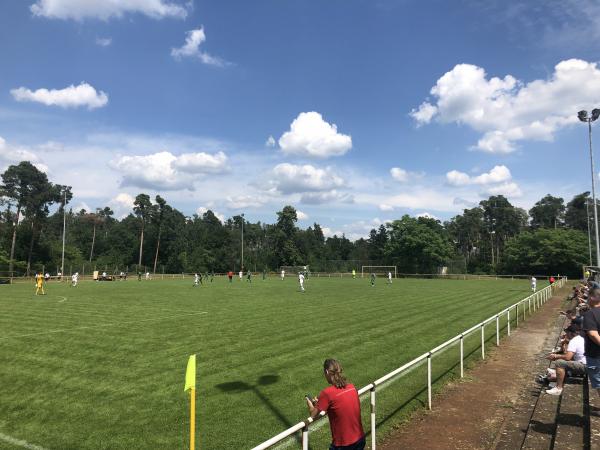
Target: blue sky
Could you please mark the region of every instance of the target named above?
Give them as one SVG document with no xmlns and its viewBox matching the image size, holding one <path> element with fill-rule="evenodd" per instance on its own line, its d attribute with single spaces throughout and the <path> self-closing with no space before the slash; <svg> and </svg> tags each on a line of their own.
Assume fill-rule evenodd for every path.
<svg viewBox="0 0 600 450">
<path fill-rule="evenodd" d="M 577 110 L 600 107 L 600 69 L 597 64 L 600 38 L 600 1 L 346 1 L 236 1 L 120 0 L 5 0 L 0 7 L 0 170 L 21 159 L 32 159 L 54 182 L 73 185 L 73 207 L 91 209 L 110 205 L 119 216 L 128 212 L 136 193 L 159 194 L 188 215 L 210 208 L 225 218 L 243 212 L 252 220 L 274 222 L 276 210 L 289 203 L 301 211 L 300 227 L 319 222 L 329 234 L 342 233 L 353 239 L 368 234 L 369 229 L 403 214 L 428 214 L 445 220 L 492 194 L 505 194 L 514 204 L 528 209 L 547 192 L 569 198 L 590 188 L 586 129 L 576 119 Z"/>
</svg>

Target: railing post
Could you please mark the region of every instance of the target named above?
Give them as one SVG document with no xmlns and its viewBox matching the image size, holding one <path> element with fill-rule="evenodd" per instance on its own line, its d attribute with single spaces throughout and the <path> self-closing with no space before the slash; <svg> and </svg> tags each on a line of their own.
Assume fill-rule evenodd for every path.
<svg viewBox="0 0 600 450">
<path fill-rule="evenodd" d="M 507 335 L 510 336 L 510 309 L 508 309 L 507 312 Z"/>
<path fill-rule="evenodd" d="M 302 430 L 302 450 L 309 450 L 308 439 L 308 433 L 309 435 L 308 429 L 308 425 L 306 424 Z"/>
<path fill-rule="evenodd" d="M 516 307 L 516 314 L 515 312 L 516 318 L 516 327 L 518 327 L 519 319 L 519 306 L 517 302 Z"/>
<path fill-rule="evenodd" d="M 531 314 L 531 295 L 528 299 L 528 312 L 530 316 Z"/>
<path fill-rule="evenodd" d="M 483 322 L 481 325 L 481 349 L 482 359 L 485 359 L 485 325 Z"/>
<path fill-rule="evenodd" d="M 376 416 L 375 409 L 376 395 L 375 391 L 376 387 L 373 386 L 370 392 L 371 414 L 370 413 L 371 423 L 371 448 L 374 450 L 376 449 Z"/>
<path fill-rule="evenodd" d="M 460 336 L 460 375 L 462 379 L 464 376 L 464 339 L 462 333 Z"/>
<path fill-rule="evenodd" d="M 500 331 L 499 330 L 499 315 L 496 315 L 496 345 L 499 346 Z"/>
<path fill-rule="evenodd" d="M 428 407 L 430 411 L 432 408 L 432 383 L 431 362 L 431 353 L 429 353 L 427 357 L 427 362 L 428 370 L 427 374 L 428 396 Z"/>
</svg>

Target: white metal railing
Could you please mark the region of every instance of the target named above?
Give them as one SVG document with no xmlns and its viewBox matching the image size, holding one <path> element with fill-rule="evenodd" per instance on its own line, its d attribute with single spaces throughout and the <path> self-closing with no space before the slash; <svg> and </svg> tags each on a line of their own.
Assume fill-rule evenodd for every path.
<svg viewBox="0 0 600 450">
<path fill-rule="evenodd" d="M 552 286 L 562 287 L 567 281 L 567 277 L 559 277 L 556 282 L 512 305 L 445 342 L 358 390 L 359 397 L 368 392 L 370 396 L 370 415 L 371 449 L 376 450 L 376 389 L 380 386 L 427 359 L 427 379 L 428 409 L 432 409 L 432 357 L 437 353 L 458 341 L 460 345 L 460 376 L 464 378 L 464 338 L 477 330 L 481 330 L 481 358 L 485 359 L 485 326 L 495 321 L 496 329 L 496 346 L 500 345 L 500 317 L 506 314 L 507 322 L 507 336 L 511 334 L 511 310 L 515 309 L 516 323 L 518 327 L 520 305 L 523 319 L 529 314 L 530 315 L 542 306 L 552 295 Z M 324 411 L 314 419 L 309 418 L 293 426 L 262 443 L 256 446 L 251 450 L 264 450 L 282 441 L 300 431 L 303 450 L 308 450 L 309 436 L 309 426 L 326 415 Z"/>
</svg>

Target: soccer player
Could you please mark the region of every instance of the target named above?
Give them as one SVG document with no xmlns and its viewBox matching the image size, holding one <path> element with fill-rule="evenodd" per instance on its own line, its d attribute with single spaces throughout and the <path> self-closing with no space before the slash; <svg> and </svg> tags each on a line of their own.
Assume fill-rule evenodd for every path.
<svg viewBox="0 0 600 450">
<path fill-rule="evenodd" d="M 280 278 L 281 276 L 281 281 L 283 281 L 285 277 L 285 270 L 282 269 L 281 271 Z"/>
<path fill-rule="evenodd" d="M 78 272 L 75 272 L 71 277 L 71 285 L 72 287 L 76 287 L 78 282 Z"/>
<path fill-rule="evenodd" d="M 370 281 L 372 288 L 375 284 L 375 281 L 376 277 L 375 273 L 372 272 L 370 275 Z"/>
<path fill-rule="evenodd" d="M 199 284 L 199 277 L 198 273 L 195 273 L 194 276 L 194 287 L 198 286 Z"/>
<path fill-rule="evenodd" d="M 535 294 L 537 287 L 537 280 L 533 275 L 531 278 L 531 289 Z"/>
<path fill-rule="evenodd" d="M 145 277 L 146 280 L 150 280 L 150 272 L 146 272 Z"/>
<path fill-rule="evenodd" d="M 39 291 L 41 290 L 43 296 L 44 295 L 45 295 L 43 284 L 44 284 L 44 278 L 42 274 L 41 273 L 37 273 L 35 277 L 36 283 L 36 291 L 35 295 L 37 296 Z"/>
<path fill-rule="evenodd" d="M 355 279 L 356 279 L 356 271 L 354 268 L 352 271 L 352 278 Z"/>
<path fill-rule="evenodd" d="M 243 277 L 243 270 L 240 270 L 238 276 L 239 274 L 239 280 L 242 281 Z"/>
<path fill-rule="evenodd" d="M 211 271 L 210 277 L 210 281 L 212 284 L 214 277 L 214 271 L 215 270 Z"/>
<path fill-rule="evenodd" d="M 305 292 L 304 285 L 304 276 L 302 272 L 300 272 L 298 276 L 298 278 L 300 289 L 301 292 Z"/>
<path fill-rule="evenodd" d="M 246 281 L 251 283 L 252 282 L 251 277 L 252 279 L 252 272 L 248 270 L 247 273 L 247 277 Z"/>
<path fill-rule="evenodd" d="M 141 281 L 142 277 L 142 272 L 140 271 L 138 271 L 138 281 Z"/>
<path fill-rule="evenodd" d="M 232 271 L 228 271 L 227 275 L 230 283 L 232 283 L 233 273 Z"/>
<path fill-rule="evenodd" d="M 48 282 L 50 279 L 50 274 L 48 273 L 46 273 L 44 277 L 46 282 Z"/>
<path fill-rule="evenodd" d="M 391 272 L 388 272 L 388 284 L 392 284 L 392 276 Z"/>
<path fill-rule="evenodd" d="M 263 282 L 266 278 L 266 269 L 263 269 L 262 276 Z"/>
</svg>

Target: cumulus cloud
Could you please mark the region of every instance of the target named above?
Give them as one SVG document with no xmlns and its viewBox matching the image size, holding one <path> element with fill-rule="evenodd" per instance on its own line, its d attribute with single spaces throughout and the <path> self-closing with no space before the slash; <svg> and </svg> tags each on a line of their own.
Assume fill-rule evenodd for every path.
<svg viewBox="0 0 600 450">
<path fill-rule="evenodd" d="M 394 210 L 394 206 L 386 204 L 380 204 L 379 207 L 380 210 L 386 212 L 392 211 Z"/>
<path fill-rule="evenodd" d="M 469 64 L 459 64 L 440 78 L 430 92 L 434 100 L 424 102 L 410 113 L 418 125 L 424 125 L 436 120 L 440 123 L 451 123 L 464 124 L 483 134 L 473 148 L 492 153 L 508 153 L 514 151 L 517 142 L 526 140 L 551 141 L 558 130 L 577 122 L 575 112 L 600 102 L 600 71 L 597 64 L 578 59 L 560 61 L 549 78 L 523 82 L 508 74 L 503 78 L 493 77 L 489 78 L 483 68 Z"/>
<path fill-rule="evenodd" d="M 174 2 L 166 0 L 72 0 L 37 0 L 35 4 L 31 5 L 30 9 L 33 15 L 53 19 L 65 19 L 81 20 L 89 18 L 107 20 L 113 17 L 120 18 L 129 13 L 135 13 L 142 14 L 155 19 L 159 19 L 168 17 L 183 18 L 187 17 L 187 12 L 186 8 Z"/>
<path fill-rule="evenodd" d="M 269 184 L 281 193 L 285 194 L 320 191 L 329 191 L 336 188 L 342 187 L 345 183 L 341 177 L 334 173 L 332 169 L 328 167 L 322 169 L 309 165 L 297 165 L 286 163 L 276 165 L 272 171 L 272 177 Z"/>
<path fill-rule="evenodd" d="M 503 165 L 497 165 L 488 172 L 474 177 L 470 176 L 466 173 L 453 170 L 447 173 L 446 176 L 448 184 L 455 186 L 474 185 L 485 185 L 504 182 L 510 180 L 512 177 L 509 169 Z"/>
<path fill-rule="evenodd" d="M 86 106 L 89 110 L 105 106 L 108 102 L 108 95 L 102 91 L 98 91 L 92 86 L 87 83 L 83 82 L 77 86 L 71 85 L 63 89 L 53 89 L 49 90 L 44 88 L 38 89 L 34 91 L 24 87 L 17 88 L 10 91 L 14 99 L 21 102 L 36 102 L 44 104 L 48 106 L 58 106 L 64 108 L 74 108 Z"/>
<path fill-rule="evenodd" d="M 177 60 L 185 58 L 194 58 L 198 59 L 204 64 L 222 67 L 228 65 L 228 63 L 222 59 L 211 55 L 204 51 L 200 50 L 200 46 L 206 41 L 206 35 L 202 26 L 201 28 L 192 30 L 186 33 L 186 39 L 184 45 L 178 48 L 171 48 L 171 56 Z"/>
<path fill-rule="evenodd" d="M 422 178 L 424 175 L 424 173 L 420 173 L 410 172 L 404 169 L 397 167 L 393 167 L 390 171 L 391 176 L 397 181 L 403 183 L 407 182 L 412 179 L 418 178 Z"/>
<path fill-rule="evenodd" d="M 264 197 L 252 195 L 239 195 L 237 196 L 230 196 L 226 198 L 226 204 L 228 208 L 233 209 L 239 209 L 254 208 L 259 207 L 265 204 L 266 200 Z"/>
<path fill-rule="evenodd" d="M 206 207 L 202 206 L 201 206 L 197 208 L 196 213 L 199 216 L 201 216 L 210 210 L 211 210 L 214 215 L 218 218 L 221 223 L 225 223 L 225 218 L 224 214 L 222 214 L 216 211 Z"/>
<path fill-rule="evenodd" d="M 514 182 L 507 182 L 487 188 L 484 192 L 481 193 L 482 196 L 503 195 L 503 196 L 517 198 L 522 196 L 523 194 L 521 190 L 518 185 Z"/>
<path fill-rule="evenodd" d="M 266 141 L 265 144 L 268 147 L 275 147 L 276 143 L 276 142 L 273 136 L 271 134 Z"/>
<path fill-rule="evenodd" d="M 132 212 L 134 204 L 135 198 L 131 195 L 127 193 L 119 193 L 113 198 L 108 202 L 108 206 L 113 210 L 115 217 L 120 219 L 128 215 Z"/>
<path fill-rule="evenodd" d="M 351 136 L 339 133 L 335 124 L 330 124 L 324 120 L 321 114 L 313 111 L 300 113 L 290 126 L 290 130 L 284 133 L 279 140 L 279 146 L 284 154 L 323 158 L 342 155 L 352 148 L 352 141 Z"/>
<path fill-rule="evenodd" d="M 296 210 L 298 220 L 305 220 L 309 219 L 309 215 L 299 210 Z"/>
<path fill-rule="evenodd" d="M 121 156 L 109 164 L 123 175 L 122 186 L 134 186 L 152 189 L 177 190 L 184 189 L 193 190 L 196 175 L 223 173 L 227 171 L 227 157 L 222 151 L 213 155 L 202 152 L 198 153 L 188 153 L 177 156 L 167 151 L 147 155 Z"/>
<path fill-rule="evenodd" d="M 99 46 L 103 47 L 107 47 L 111 45 L 112 43 L 112 38 L 96 38 L 95 43 Z"/>
<path fill-rule="evenodd" d="M 35 153 L 28 149 L 24 148 L 17 147 L 10 145 L 0 136 L 0 165 L 4 165 L 17 164 L 22 161 L 28 161 L 34 163 L 40 162 L 38 158 Z"/>
<path fill-rule="evenodd" d="M 354 197 L 352 194 L 340 192 L 334 189 L 330 191 L 324 192 L 310 192 L 302 194 L 300 199 L 301 203 L 306 204 L 315 204 L 338 203 L 354 203 Z"/>
<path fill-rule="evenodd" d="M 327 226 L 322 227 L 323 233 L 325 237 L 331 237 L 335 235 L 339 236 L 343 235 L 353 241 L 363 238 L 368 238 L 369 234 L 372 229 L 376 229 L 383 224 L 384 225 L 391 222 L 390 220 L 383 221 L 378 218 L 375 218 L 371 220 L 362 220 L 345 224 L 334 229 Z"/>
</svg>

